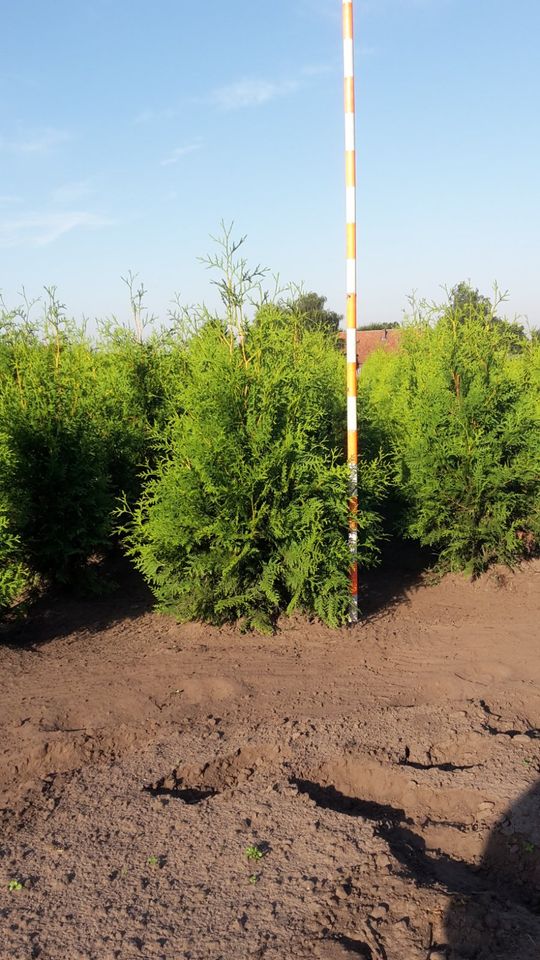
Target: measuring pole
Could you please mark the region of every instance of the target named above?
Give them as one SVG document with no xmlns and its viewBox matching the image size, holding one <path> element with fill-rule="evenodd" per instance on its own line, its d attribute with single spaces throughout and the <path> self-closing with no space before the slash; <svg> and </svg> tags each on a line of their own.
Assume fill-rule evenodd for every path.
<svg viewBox="0 0 540 960">
<path fill-rule="evenodd" d="M 348 537 L 351 560 L 350 573 L 350 595 L 349 618 L 350 624 L 358 621 L 358 566 L 357 562 L 358 458 L 357 393 L 357 347 L 356 338 L 357 316 L 356 273 L 356 172 L 355 117 L 354 50 L 353 0 L 343 0 L 342 7 L 344 75 L 345 148 L 346 204 L 346 354 L 347 378 L 347 458 L 349 469 L 349 532 Z"/>
</svg>

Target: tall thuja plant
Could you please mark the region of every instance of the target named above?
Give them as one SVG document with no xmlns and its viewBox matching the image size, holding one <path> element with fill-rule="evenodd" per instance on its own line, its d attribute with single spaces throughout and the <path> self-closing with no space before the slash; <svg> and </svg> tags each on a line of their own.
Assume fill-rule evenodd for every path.
<svg viewBox="0 0 540 960">
<path fill-rule="evenodd" d="M 20 542 L 11 530 L 8 516 L 4 507 L 0 503 L 0 615 L 9 608 L 21 595 L 30 582 L 30 573 L 23 561 Z"/>
<path fill-rule="evenodd" d="M 408 501 L 402 481 L 399 456 L 401 431 L 402 395 L 404 376 L 403 363 L 399 351 L 388 351 L 380 346 L 361 367 L 358 385 L 358 414 L 360 443 L 363 457 L 370 461 L 378 458 L 385 465 L 387 472 L 387 482 L 380 508 L 386 538 L 399 537 L 403 531 L 403 520 Z"/>
<path fill-rule="evenodd" d="M 122 495 L 131 506 L 140 497 L 142 475 L 154 462 L 160 440 L 173 414 L 177 412 L 177 387 L 184 374 L 184 342 L 176 335 L 162 331 L 155 331 L 141 340 L 135 331 L 113 322 L 101 324 L 95 359 L 98 374 L 96 387 L 100 410 L 106 436 L 109 475 L 112 488 L 118 496 Z"/>
<path fill-rule="evenodd" d="M 24 562 L 22 546 L 13 528 L 13 519 L 10 515 L 8 500 L 2 492 L 0 482 L 0 615 L 19 599 L 31 581 L 31 574 Z M 15 359 L 15 340 L 19 340 L 29 333 L 28 308 L 32 306 L 26 303 L 18 310 L 8 310 L 0 296 L 0 395 L 4 393 L 5 385 L 11 382 L 16 368 Z M 0 417 L 0 478 L 8 472 L 8 463 L 10 456 L 9 446 L 5 441 L 5 425 Z M 18 321 L 22 321 L 23 331 L 18 326 Z"/>
<path fill-rule="evenodd" d="M 272 305 L 262 306 L 251 326 L 241 321 L 239 299 L 231 298 L 230 278 L 223 290 L 225 302 L 233 307 L 226 322 L 210 319 L 189 342 L 186 355 L 187 373 L 178 390 L 178 415 L 171 426 L 162 461 L 148 479 L 144 494 L 125 529 L 128 551 L 153 588 L 161 608 L 175 614 L 180 620 L 202 619 L 217 623 L 241 617 L 249 625 L 267 629 L 277 614 L 300 609 L 314 613 L 331 625 L 345 620 L 348 606 L 347 490 L 348 474 L 343 455 L 344 399 L 344 359 L 324 332 L 310 330 L 291 312 Z M 379 526 L 375 505 L 383 480 L 377 463 L 361 468 L 362 499 L 360 561 L 367 565 L 376 558 Z"/>
<path fill-rule="evenodd" d="M 54 290 L 49 290 L 43 317 L 31 323 L 27 304 L 17 311 L 2 310 L 0 337 L 0 499 L 5 519 L 0 535 L 10 556 L 20 557 L 31 570 L 49 579 L 65 582 L 82 579 L 97 586 L 98 582 L 87 566 L 88 558 L 109 548 L 115 540 L 115 511 L 121 495 L 132 505 L 141 493 L 140 475 L 152 461 L 155 437 L 167 420 L 182 362 L 183 345 L 162 332 L 142 338 L 144 316 L 141 295 L 136 302 L 139 325 L 133 330 L 113 322 L 100 324 L 97 341 L 89 339 L 82 328 L 67 319 Z"/>
<path fill-rule="evenodd" d="M 455 297 L 448 307 L 433 312 L 405 329 L 400 355 L 385 362 L 380 356 L 365 366 L 362 389 L 375 407 L 379 401 L 378 421 L 393 452 L 396 488 L 404 499 L 402 532 L 437 550 L 440 568 L 478 573 L 493 561 L 511 563 L 533 550 L 539 536 L 538 499 L 540 492 L 540 429 L 538 347 L 524 337 L 517 352 L 504 323 L 495 316 L 495 308 L 471 291 L 470 297 Z"/>
<path fill-rule="evenodd" d="M 37 573 L 62 582 L 71 580 L 93 552 L 105 547 L 109 534 L 113 507 L 107 469 L 107 453 L 100 422 L 101 412 L 96 388 L 97 376 L 94 352 L 84 334 L 65 319 L 62 306 L 51 289 L 43 323 L 36 325 L 16 325 L 6 337 L 9 347 L 9 362 L 3 364 L 0 382 L 0 494 L 12 535 L 17 538 L 25 562 Z"/>
</svg>

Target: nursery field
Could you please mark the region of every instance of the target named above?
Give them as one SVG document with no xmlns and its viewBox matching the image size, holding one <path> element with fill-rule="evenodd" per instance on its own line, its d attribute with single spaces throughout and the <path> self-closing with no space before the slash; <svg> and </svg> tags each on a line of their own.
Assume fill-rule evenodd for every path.
<svg viewBox="0 0 540 960">
<path fill-rule="evenodd" d="M 538 656 L 540 562 L 533 559 L 513 572 L 497 566 L 473 581 L 454 573 L 430 583 L 411 561 L 390 555 L 378 571 L 364 578 L 363 622 L 354 628 L 331 628 L 295 615 L 270 637 L 236 628 L 177 622 L 152 610 L 152 599 L 138 575 L 119 565 L 116 592 L 99 599 L 77 600 L 66 592 L 41 601 L 26 619 L 4 625 L 0 647 L 0 777 L 2 818 L 0 849 L 1 956 L 15 960 L 135 960 L 242 960 L 249 957 L 395 960 L 530 959 L 540 956 L 540 791 L 540 660 Z"/>
<path fill-rule="evenodd" d="M 540 956 L 540 661 L 538 657 L 540 553 L 540 337 L 499 316 L 501 302 L 459 283 L 442 306 L 419 304 L 397 334 L 395 351 L 376 350 L 359 371 L 358 503 L 352 495 L 346 452 L 345 360 L 338 341 L 339 318 L 317 294 L 273 300 L 257 291 L 261 272 L 249 269 L 227 231 L 219 254 L 207 263 L 219 271 L 222 317 L 201 308 L 180 310 L 167 324 L 144 331 L 142 297 L 130 284 L 133 327 L 103 320 L 92 335 L 69 317 L 52 288 L 35 316 L 31 302 L 0 311 L 0 867 L 1 960 L 218 960 L 363 957 L 369 960 L 531 960 Z M 346 534 L 352 521 L 356 525 L 361 621 L 348 629 L 351 555 Z"/>
</svg>

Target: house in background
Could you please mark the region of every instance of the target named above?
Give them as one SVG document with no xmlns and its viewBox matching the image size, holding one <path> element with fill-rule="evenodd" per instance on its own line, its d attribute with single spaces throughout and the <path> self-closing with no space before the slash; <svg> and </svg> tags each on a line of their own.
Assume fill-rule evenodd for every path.
<svg viewBox="0 0 540 960">
<path fill-rule="evenodd" d="M 398 328 L 367 330 L 360 329 L 356 331 L 357 363 L 358 372 L 369 356 L 377 349 L 382 348 L 393 352 L 398 349 L 401 337 L 401 330 Z M 346 332 L 342 329 L 338 335 L 341 341 L 345 347 Z"/>
</svg>

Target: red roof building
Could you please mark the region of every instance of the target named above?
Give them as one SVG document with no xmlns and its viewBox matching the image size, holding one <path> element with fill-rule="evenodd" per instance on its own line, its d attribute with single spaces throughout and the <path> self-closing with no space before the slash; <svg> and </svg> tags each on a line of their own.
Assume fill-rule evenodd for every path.
<svg viewBox="0 0 540 960">
<path fill-rule="evenodd" d="M 359 370 L 370 355 L 377 349 L 382 348 L 393 352 L 398 349 L 402 332 L 396 328 L 391 329 L 363 330 L 357 330 L 356 335 L 357 359 L 357 366 Z M 344 344 L 346 337 L 346 331 L 339 331 L 339 338 Z"/>
</svg>

